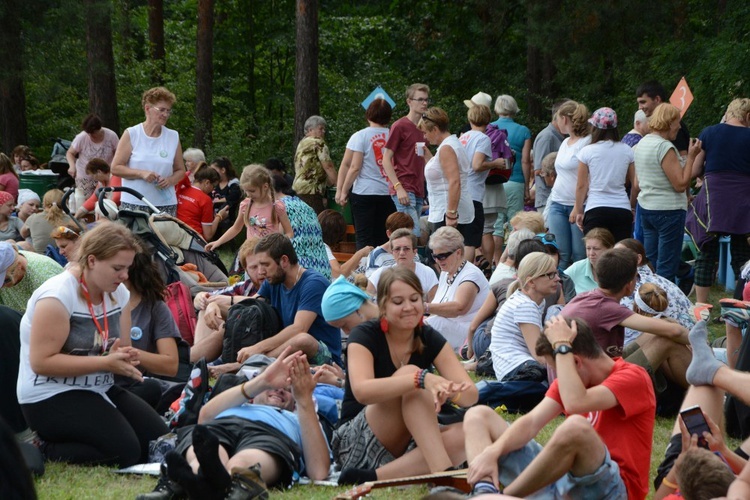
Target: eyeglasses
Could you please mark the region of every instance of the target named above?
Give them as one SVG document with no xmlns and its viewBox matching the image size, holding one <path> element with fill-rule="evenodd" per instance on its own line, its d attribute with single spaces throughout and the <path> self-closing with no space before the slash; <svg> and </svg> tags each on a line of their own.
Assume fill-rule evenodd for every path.
<svg viewBox="0 0 750 500">
<path fill-rule="evenodd" d="M 557 271 L 554 271 L 547 273 L 537 276 L 537 278 L 541 277 L 545 277 L 551 280 L 554 280 L 558 275 Z"/>
<path fill-rule="evenodd" d="M 542 233 L 534 235 L 543 242 L 555 242 L 556 238 L 554 234 L 550 233 Z"/>
<path fill-rule="evenodd" d="M 171 116 L 172 112 L 172 109 L 170 108 L 163 108 L 155 106 L 153 106 L 151 107 L 159 112 L 164 114 L 168 116 Z"/>
<path fill-rule="evenodd" d="M 427 98 L 411 98 L 412 101 L 415 101 L 421 103 L 429 103 L 431 99 Z"/>
<path fill-rule="evenodd" d="M 441 253 L 440 254 L 432 253 L 433 257 L 436 261 L 442 261 L 446 259 L 456 252 L 458 250 L 453 250 L 453 251 Z"/>
<path fill-rule="evenodd" d="M 412 252 L 413 250 L 413 248 L 409 247 L 395 247 L 391 249 L 394 254 L 397 253 L 405 253 Z"/>
</svg>

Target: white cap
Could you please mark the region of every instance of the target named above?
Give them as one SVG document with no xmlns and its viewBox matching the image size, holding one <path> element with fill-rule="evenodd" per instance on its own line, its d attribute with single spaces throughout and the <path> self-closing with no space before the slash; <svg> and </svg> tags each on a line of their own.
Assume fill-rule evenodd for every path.
<svg viewBox="0 0 750 500">
<path fill-rule="evenodd" d="M 483 92 L 479 92 L 473 96 L 470 100 L 465 100 L 463 101 L 466 107 L 470 108 L 475 105 L 484 105 L 492 109 L 492 100 L 491 96 Z"/>
</svg>

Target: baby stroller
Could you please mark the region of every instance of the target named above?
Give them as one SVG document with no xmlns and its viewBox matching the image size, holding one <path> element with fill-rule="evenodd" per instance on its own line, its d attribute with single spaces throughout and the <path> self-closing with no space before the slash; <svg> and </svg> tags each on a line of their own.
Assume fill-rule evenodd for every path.
<svg viewBox="0 0 750 500">
<path fill-rule="evenodd" d="M 227 270 L 216 253 L 205 250 L 206 242 L 201 235 L 180 220 L 162 212 L 135 190 L 127 187 L 107 187 L 98 189 L 98 208 L 105 217 L 122 223 L 141 239 L 156 263 L 162 277 L 167 284 L 180 281 L 188 287 L 192 296 L 202 291 L 211 291 L 228 285 Z M 120 210 L 113 213 L 113 205 L 105 205 L 106 195 L 115 192 L 127 192 L 142 201 L 151 212 Z M 182 268 L 186 264 L 192 264 L 194 271 L 187 271 Z M 70 215 L 67 205 L 63 199 L 63 209 Z"/>
<path fill-rule="evenodd" d="M 69 165 L 66 156 L 66 154 L 71 145 L 71 141 L 59 138 L 56 138 L 48 164 L 48 168 L 58 175 L 57 188 L 64 191 L 75 186 L 75 179 L 68 174 Z"/>
</svg>

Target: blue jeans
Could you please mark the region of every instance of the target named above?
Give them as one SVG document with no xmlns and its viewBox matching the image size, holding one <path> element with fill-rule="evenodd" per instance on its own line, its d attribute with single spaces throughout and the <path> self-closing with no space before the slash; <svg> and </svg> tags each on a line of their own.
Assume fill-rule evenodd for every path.
<svg viewBox="0 0 750 500">
<path fill-rule="evenodd" d="M 421 234 L 420 227 L 420 221 L 423 199 L 416 196 L 413 192 L 408 192 L 409 201 L 409 205 L 402 205 L 399 201 L 397 195 L 390 195 L 396 207 L 396 210 L 407 214 L 413 219 L 415 225 L 413 232 L 419 238 Z"/>
<path fill-rule="evenodd" d="M 640 207 L 641 221 L 643 232 L 643 241 L 647 257 L 656 269 L 656 274 L 674 282 L 679 267 L 683 242 L 686 217 L 686 211 L 681 209 L 675 210 L 650 210 Z"/>
<path fill-rule="evenodd" d="M 559 203 L 548 201 L 549 209 L 548 218 L 549 232 L 555 235 L 559 251 L 559 268 L 563 270 L 570 266 L 572 263 L 585 258 L 585 246 L 583 240 L 583 234 L 576 224 L 571 224 L 568 220 L 574 206 L 559 205 Z"/>
</svg>

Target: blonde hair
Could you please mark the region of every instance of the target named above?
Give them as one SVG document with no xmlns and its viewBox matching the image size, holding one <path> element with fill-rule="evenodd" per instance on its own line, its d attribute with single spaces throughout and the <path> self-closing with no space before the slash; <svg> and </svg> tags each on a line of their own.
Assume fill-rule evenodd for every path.
<svg viewBox="0 0 750 500">
<path fill-rule="evenodd" d="M 52 225 L 61 224 L 65 219 L 65 214 L 61 208 L 62 200 L 64 193 L 58 189 L 51 189 L 44 194 L 43 201 L 44 218 Z"/>
<path fill-rule="evenodd" d="M 541 252 L 532 252 L 524 257 L 517 270 L 517 278 L 508 288 L 506 296 L 510 297 L 518 288 L 525 289 L 530 280 L 549 272 L 548 269 L 555 268 L 555 260 L 551 255 Z"/>
<path fill-rule="evenodd" d="M 240 187 L 244 190 L 248 187 L 255 187 L 260 189 L 262 195 L 265 188 L 266 194 L 270 198 L 272 205 L 271 217 L 273 225 L 278 224 L 279 220 L 276 210 L 275 201 L 275 193 L 273 187 L 273 181 L 270 172 L 265 166 L 258 164 L 250 164 L 243 168 L 240 178 Z M 250 199 L 247 209 L 244 215 L 244 222 L 246 226 L 250 226 L 250 210 L 254 201 Z"/>
<path fill-rule="evenodd" d="M 532 212 L 520 211 L 510 221 L 511 226 L 517 230 L 521 228 L 527 228 L 535 234 L 544 233 L 546 230 L 543 215 L 539 212 Z"/>
<path fill-rule="evenodd" d="M 545 156 L 542 160 L 542 169 L 541 169 L 544 174 L 551 175 L 556 175 L 555 163 L 558 153 L 556 152 L 551 152 Z"/>
<path fill-rule="evenodd" d="M 658 285 L 654 283 L 647 282 L 642 284 L 638 290 L 638 294 L 641 300 L 650 308 L 658 313 L 664 312 L 667 308 L 669 304 L 668 296 L 664 289 Z M 635 313 L 652 318 L 654 314 L 643 311 L 634 301 L 632 308 Z"/>
<path fill-rule="evenodd" d="M 176 101 L 176 97 L 174 94 L 164 87 L 155 87 L 145 91 L 142 97 L 142 107 L 149 105 L 153 105 L 163 101 L 169 103 L 171 107 Z"/>
<path fill-rule="evenodd" d="M 668 102 L 657 105 L 648 121 L 648 124 L 651 131 L 663 132 L 669 130 L 673 122 L 680 119 L 680 112 L 678 108 Z"/>
<path fill-rule="evenodd" d="M 726 115 L 726 119 L 734 118 L 747 125 L 748 123 L 748 115 L 750 115 L 750 99 L 746 98 L 739 98 L 732 101 L 727 108 Z"/>
<path fill-rule="evenodd" d="M 566 102 L 561 105 L 557 112 L 557 115 L 566 117 L 571 120 L 572 128 L 573 133 L 577 136 L 582 137 L 586 136 L 590 134 L 590 125 L 588 122 L 590 115 L 588 108 L 583 104 L 571 100 Z"/>
<path fill-rule="evenodd" d="M 246 240 L 241 246 L 238 251 L 238 259 L 243 268 L 246 266 L 246 261 L 249 256 L 254 254 L 255 248 L 260 238 L 255 237 L 251 237 Z"/>
<path fill-rule="evenodd" d="M 417 91 L 421 91 L 429 94 L 430 90 L 428 85 L 419 83 L 414 83 L 407 88 L 405 93 L 407 99 L 412 99 Z"/>
<path fill-rule="evenodd" d="M 432 131 L 436 128 L 443 132 L 448 132 L 450 120 L 446 112 L 442 109 L 438 107 L 430 107 L 423 115 L 417 125 L 418 129 L 424 132 L 428 132 Z"/>
<path fill-rule="evenodd" d="M 489 107 L 485 105 L 473 105 L 468 109 L 467 114 L 467 119 L 471 124 L 479 127 L 488 125 L 492 119 L 491 112 Z"/>
</svg>

